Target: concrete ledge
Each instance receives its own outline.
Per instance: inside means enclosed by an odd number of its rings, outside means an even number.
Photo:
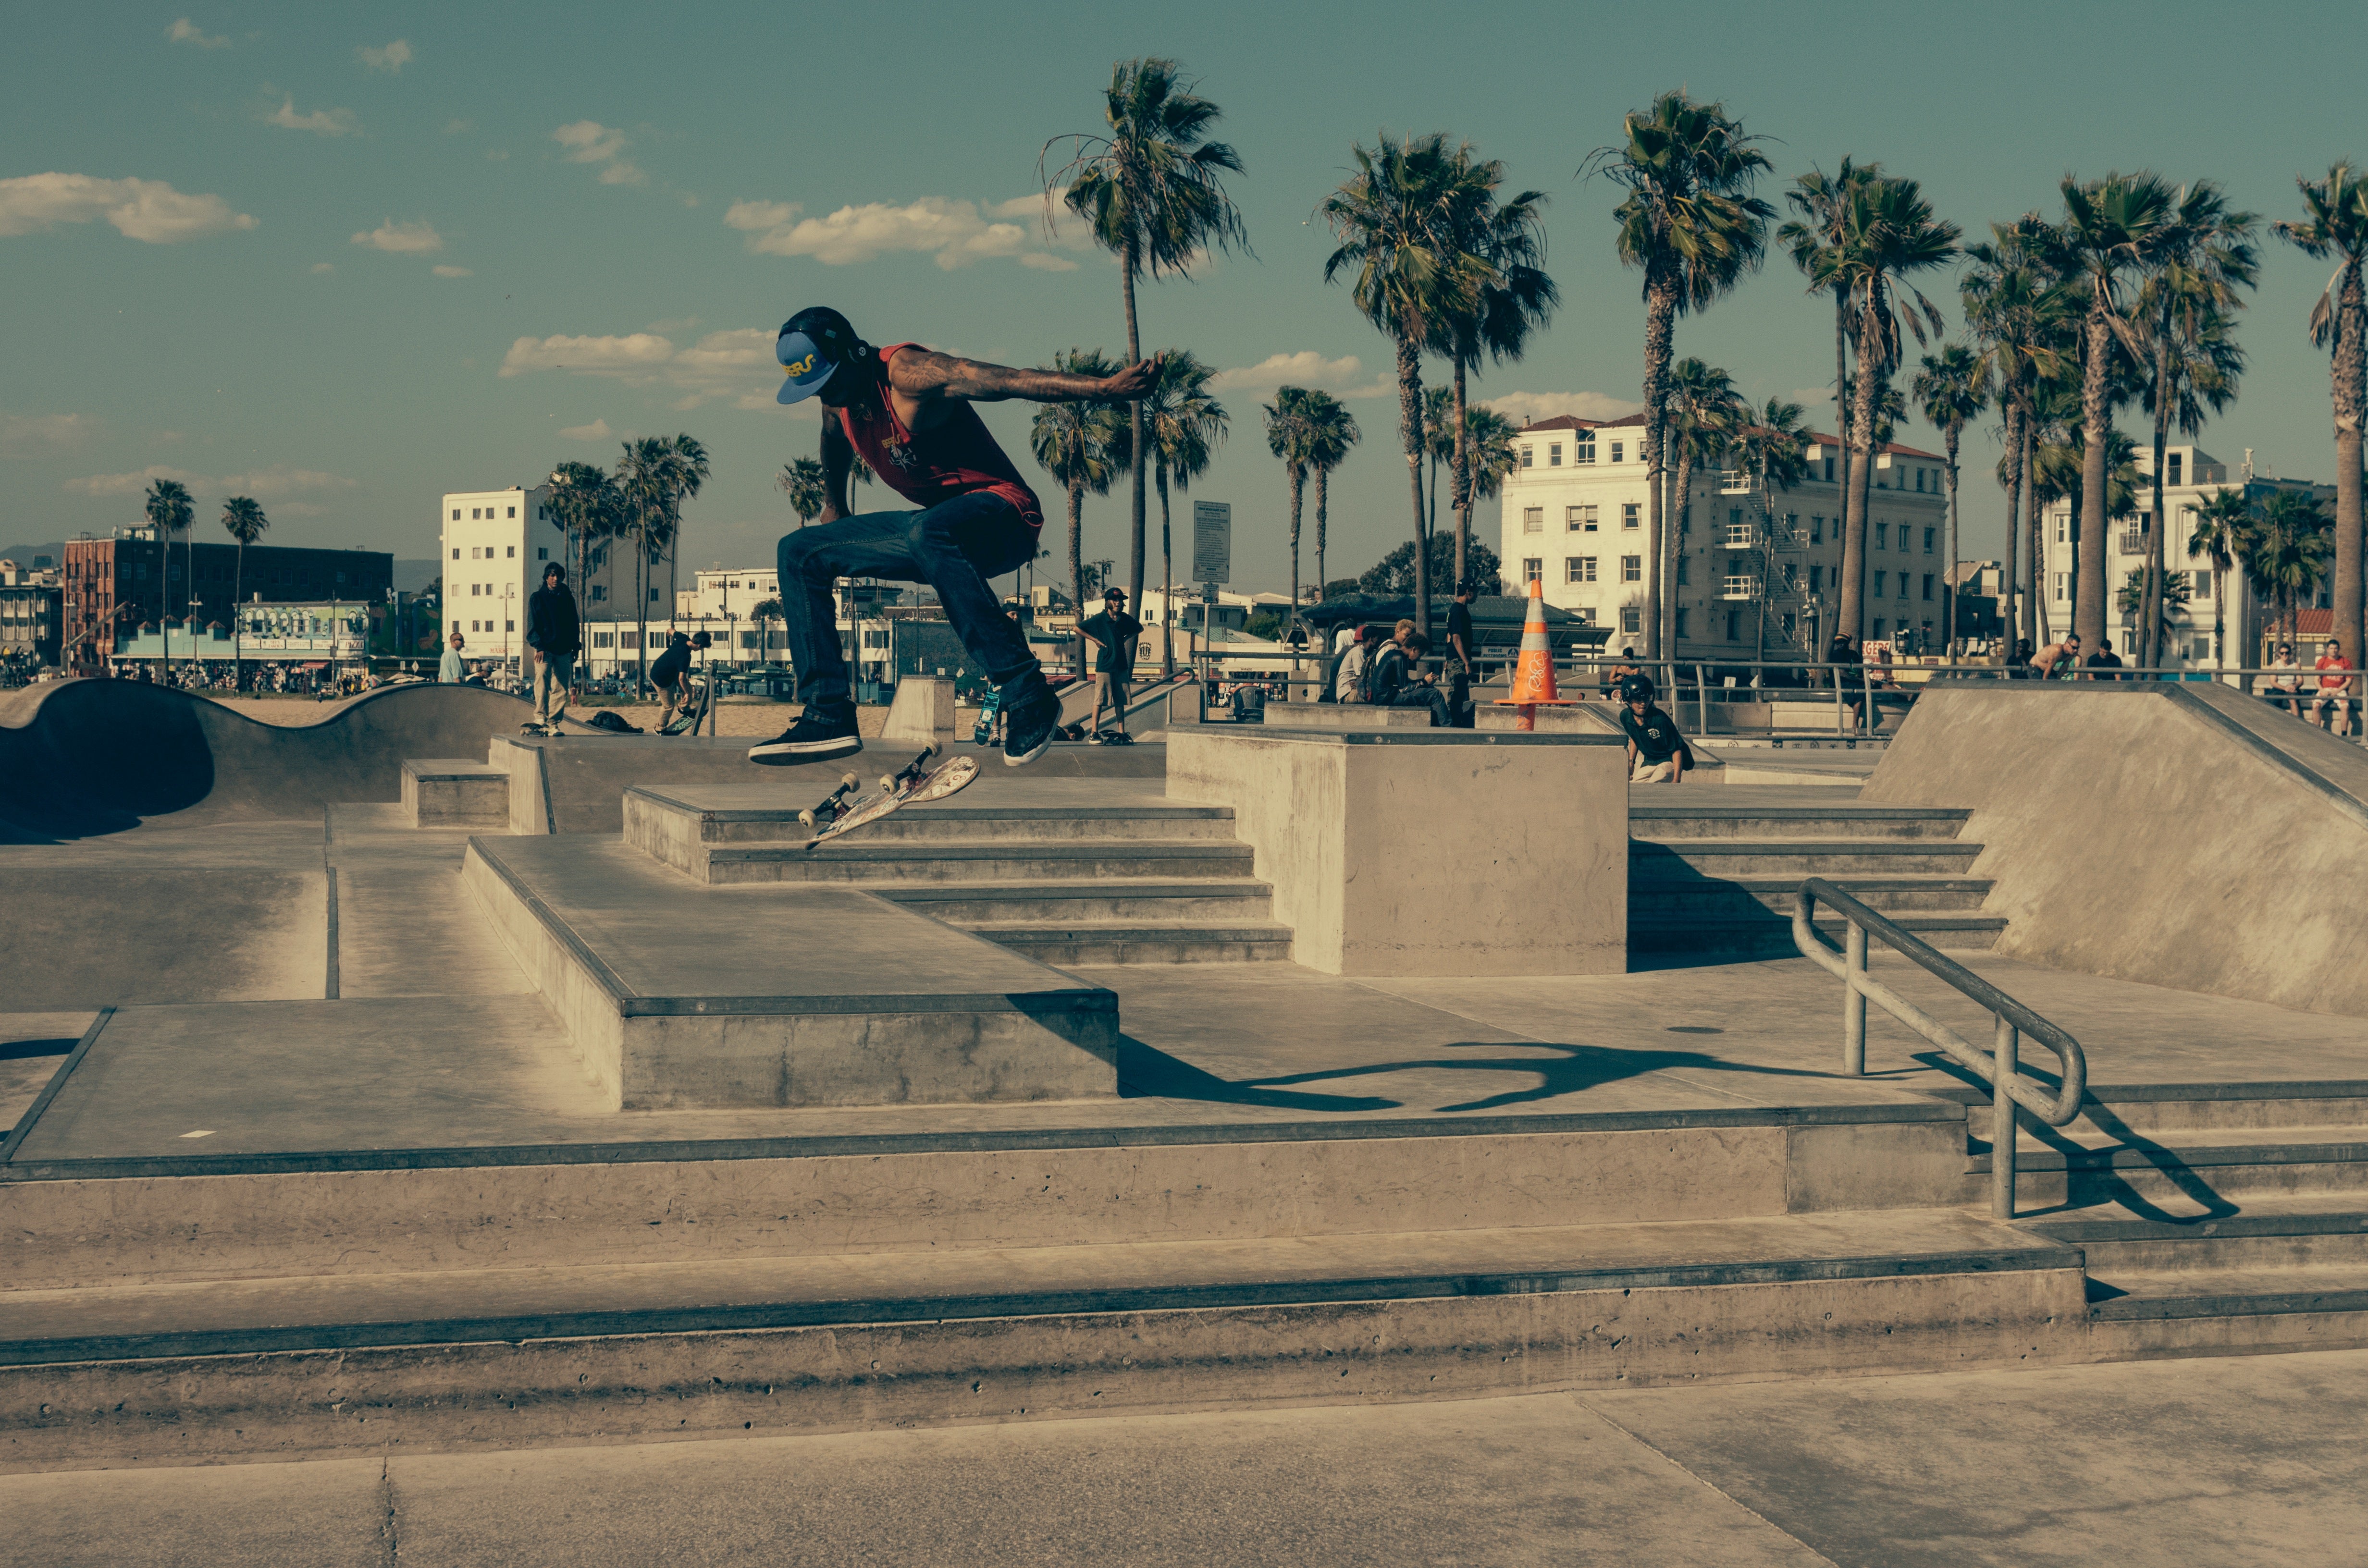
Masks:
[[[1171,798],[1233,807],[1237,836],[1256,848],[1254,874],[1273,886],[1273,917],[1295,931],[1295,961],[1330,974],[1531,975],[1623,972],[1627,964],[1628,788],[1622,738],[1611,733],[1524,733],[1438,730],[1323,733],[1270,726],[1184,727],[1171,732],[1167,790]]]
[[[882,741],[903,741],[943,744],[951,742],[955,728],[956,691],[953,680],[930,677],[908,676],[899,679],[881,737]]]
[[[506,843],[472,839],[461,879],[559,1016],[595,1080],[620,1109],[1056,1100],[1115,1096],[1118,1022],[1115,995],[861,892],[815,888],[725,894],[685,883],[616,842],[544,839]]]
[[[1328,704],[1311,702],[1269,702],[1264,709],[1266,723],[1274,727],[1326,730],[1363,730],[1384,729],[1428,730],[1431,727],[1429,709],[1382,708],[1364,704]]]
[[[404,814],[414,827],[469,827],[506,829],[510,825],[510,774],[506,770],[463,759],[405,759],[402,766],[401,800]]]

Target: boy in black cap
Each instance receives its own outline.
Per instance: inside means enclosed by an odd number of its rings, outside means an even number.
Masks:
[[[1105,699],[1112,710],[1112,722],[1122,738],[1125,733],[1125,704],[1143,623],[1128,614],[1125,590],[1113,586],[1104,592],[1104,610],[1086,619],[1078,630],[1096,648],[1097,691],[1094,712],[1088,727],[1088,742],[1100,744],[1100,715]]]
[[[752,762],[784,765],[847,755],[861,748],[833,605],[832,586],[840,576],[861,575],[931,585],[958,638],[998,688],[1008,726],[1005,762],[1017,767],[1042,755],[1060,722],[1060,704],[1017,628],[985,582],[1034,558],[1043,517],[1037,498],[969,404],[1004,400],[1122,402],[1141,397],[1153,382],[1158,362],[1145,361],[1107,377],[1008,368],[940,354],[908,341],[874,348],[836,311],[818,307],[802,311],[784,324],[776,344],[785,380],[776,400],[787,404],[815,396],[825,407],[821,449],[825,499],[818,523],[783,535],[778,551],[780,597],[803,712],[790,731],[748,751]],[[917,509],[849,516],[846,480],[859,452],[882,482]]]
[[[1693,758],[1673,719],[1654,703],[1655,687],[1651,678],[1636,673],[1622,678],[1619,694],[1623,705],[1619,721],[1628,738],[1627,756],[1632,767],[1632,783],[1681,783],[1684,773],[1693,766]]]

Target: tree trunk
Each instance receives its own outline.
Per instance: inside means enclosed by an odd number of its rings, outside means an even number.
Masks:
[[[1138,399],[1130,402],[1130,460],[1131,480],[1129,605],[1139,609],[1143,602],[1146,538],[1145,437],[1143,403]],[[1141,361],[1135,291],[1138,248],[1131,235],[1121,267],[1129,367]]]
[[[1415,532],[1415,619],[1417,630],[1428,635],[1430,590],[1422,477],[1423,416],[1418,345],[1402,328],[1396,339],[1396,369],[1401,406],[1401,441],[1408,471]]]
[[[2336,491],[2331,628],[2356,666],[2363,663],[2363,540],[2362,444],[2363,401],[2368,401],[2362,375],[2368,365],[2368,301],[2363,301],[2361,265],[2355,261],[2344,269],[2338,296],[2332,379],[2336,445]]]
[[[1175,672],[1172,640],[1174,619],[1174,600],[1172,587],[1172,555],[1168,473],[1165,461],[1155,464],[1155,475],[1162,518],[1163,603],[1162,619],[1163,677],[1172,677]]]
[[[1286,465],[1289,491],[1290,611],[1285,622],[1285,641],[1299,620],[1299,566],[1304,469],[1296,462]]]
[[[1452,416],[1454,423],[1450,501],[1457,518],[1453,569],[1456,583],[1465,581],[1471,522],[1472,493],[1468,443],[1466,366],[1460,357],[1453,367]]]
[[[1082,557],[1082,481],[1073,479],[1068,485],[1068,538],[1074,618],[1076,623],[1076,630],[1073,637],[1075,678],[1081,681],[1087,678],[1087,664],[1082,623],[1084,619],[1085,590]]]
[[[2108,607],[2106,568],[2109,518],[2108,468],[2110,353],[2113,344],[2103,299],[2092,299],[2086,322],[2086,351],[2083,369],[2082,414],[2084,446],[2072,627],[2087,652],[2096,650],[2106,633]]]
[[[242,538],[238,542],[234,570],[232,623],[233,635],[233,690],[234,694],[243,691],[243,621],[240,602],[243,597],[243,565],[245,542]]]
[[[1319,600],[1328,592],[1326,557],[1326,538],[1328,487],[1328,465],[1318,465],[1315,470],[1315,550],[1317,559]]]
[[[1962,426],[1952,425],[1945,432],[1946,482],[1948,485],[1945,565],[1942,582],[1944,616],[1943,652],[1950,661],[1954,663],[1957,618],[1955,614],[1955,570],[1959,548],[1959,513],[1958,509],[1959,458]]]
[[[2161,665],[2162,626],[2164,608],[2167,516],[2164,492],[2166,453],[2171,407],[2169,321],[2158,322],[2155,389],[2155,410],[2150,522],[2139,611],[2141,624],[2137,664],[2146,667]]]
[[[1857,337],[1857,362],[1853,389],[1851,430],[1848,442],[1848,487],[1846,492],[1841,596],[1837,627],[1857,642],[1864,641],[1865,546],[1873,457],[1872,448],[1877,379],[1869,345],[1878,339],[1872,322],[1862,321]],[[1871,291],[1865,311],[1870,316],[1877,307],[1877,301]]]
[[[1675,481],[1671,494],[1672,518],[1664,534],[1665,559],[1661,564],[1662,614],[1661,644],[1664,659],[1676,660],[1679,651],[1675,628],[1677,616],[1678,559],[1682,555],[1690,530],[1691,492],[1694,463],[1694,446],[1690,437],[1677,437],[1678,454]]]
[[[1651,277],[1647,288],[1645,350],[1643,455],[1647,472],[1648,501],[1647,564],[1644,624],[1646,660],[1659,655],[1660,591],[1657,564],[1660,560],[1664,529],[1664,460],[1665,388],[1672,351],[1676,292],[1675,280],[1666,276],[1666,264],[1659,264],[1663,275]]]
[[[2036,410],[2027,404],[2022,411],[2020,470],[2023,477],[2024,503],[2024,540],[2030,586],[2023,604],[2021,637],[2037,644],[2038,634],[2047,617],[2044,579],[2044,517],[2036,492],[2035,458],[2036,436]]]
[[[2001,640],[2008,643],[2008,654],[2019,630],[2019,553],[2022,521],[2021,514],[2024,487],[2023,449],[2021,436],[2023,415],[2018,398],[2006,403],[2003,433],[2007,461],[2007,510],[2005,552],[1998,608]]]
[[[1850,422],[1849,401],[1850,385],[1847,355],[1849,316],[1847,290],[1838,286],[1833,290],[1836,310],[1836,375],[1834,384],[1834,397],[1837,424],[1837,436],[1847,450]]]
[[[646,607],[648,596],[644,574],[648,562],[646,548],[646,526],[636,531],[634,555],[634,584],[636,594],[637,654],[637,680],[635,694],[637,698],[648,690],[646,646],[647,615]],[[521,675],[526,672],[529,663],[528,654],[521,649]]]

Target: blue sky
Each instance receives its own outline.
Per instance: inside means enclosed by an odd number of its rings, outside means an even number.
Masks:
[[[1646,7],[1402,5],[625,6],[592,0],[568,6],[46,6],[18,14],[0,72],[0,547],[131,521],[149,472],[188,482],[209,528],[228,494],[261,498],[278,540],[432,554],[438,494],[533,480],[563,458],[611,461],[620,436],[689,430],[709,445],[715,477],[688,516],[686,563],[765,561],[790,515],[770,477],[814,446],[816,426],[772,404],[771,334],[801,304],[835,303],[877,342],[907,338],[1011,363],[1123,340],[1115,271],[1095,254],[1042,233],[1036,157],[1048,136],[1092,128],[1111,60],[1150,52],[1178,57],[1219,104],[1248,173],[1233,182],[1256,252],[1144,293],[1145,344],[1188,347],[1224,369],[1235,434],[1195,494],[1235,506],[1237,576],[1277,586],[1285,573],[1283,479],[1258,433],[1258,408],[1281,375],[1352,394],[1380,390],[1387,347],[1319,277],[1329,237],[1309,219],[1360,136],[1440,128],[1468,138],[1551,199],[1549,261],[1565,304],[1523,364],[1488,369],[1477,391],[1522,414],[1607,411],[1635,396],[1642,318],[1635,278],[1611,255],[1611,187],[1573,176],[1629,108],[1672,84],[1723,99],[1770,143],[1779,179],[1850,154],[1920,179],[1942,213],[1969,229],[2055,202],[2057,178],[2129,166],[2222,182],[2237,203],[2273,218],[2295,214],[2294,176],[2368,151],[2354,108],[2364,60],[2356,11],[2299,6],[2252,7],[2237,37],[2224,7],[1996,5]],[[2217,455],[2326,479],[2331,460],[2326,362],[2301,330],[2328,268],[2268,240],[2263,283],[2241,329],[2254,363],[2237,408],[2202,439]],[[1832,316],[1782,260],[1679,332],[1679,350],[1725,366],[1751,395],[1824,396]],[[1334,484],[1332,574],[1362,570],[1407,529],[1391,399],[1354,400],[1367,438]],[[1968,443],[1965,552],[1995,553],[2000,509],[1986,431]],[[1122,497],[1087,501],[1087,554],[1123,558]],[[1018,456],[1028,413],[1011,404],[986,415]]]

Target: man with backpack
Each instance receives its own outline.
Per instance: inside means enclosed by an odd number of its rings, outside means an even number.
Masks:
[[[1369,627],[1360,623],[1346,630],[1349,641],[1336,660],[1332,684],[1333,699],[1338,703],[1360,703],[1370,701],[1369,680],[1372,654]]]
[[[1429,640],[1409,619],[1398,621],[1394,639],[1383,644],[1373,660],[1369,682],[1371,704],[1378,707],[1429,709],[1432,728],[1449,727],[1448,698],[1429,676],[1419,673],[1418,661],[1428,650]]]

